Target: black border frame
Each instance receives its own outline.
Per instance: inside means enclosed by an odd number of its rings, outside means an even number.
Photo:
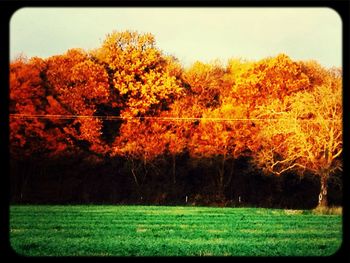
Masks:
[[[339,250],[331,256],[327,257],[298,257],[212,257],[208,258],[184,257],[152,257],[149,259],[172,260],[196,259],[207,260],[228,260],[274,262],[279,260],[284,261],[314,260],[318,262],[331,261],[350,262],[350,253],[347,248],[350,248],[349,241],[349,208],[348,195],[350,190],[349,188],[348,167],[346,159],[348,155],[348,136],[350,133],[348,125],[348,114],[350,111],[347,99],[349,95],[349,43],[350,1],[346,0],[327,0],[321,1],[311,0],[303,1],[299,0],[293,1],[284,1],[270,0],[266,1],[252,0],[235,0],[225,3],[220,0],[211,2],[197,1],[186,1],[182,0],[176,1],[164,1],[160,2],[152,1],[133,1],[129,0],[124,2],[103,0],[102,1],[92,0],[81,1],[77,0],[73,1],[39,0],[34,1],[26,0],[4,0],[0,2],[0,32],[2,40],[0,46],[0,67],[2,70],[0,75],[1,91],[0,116],[2,125],[0,135],[1,150],[3,150],[4,156],[1,160],[5,161],[5,166],[9,172],[9,152],[8,146],[9,140],[8,90],[9,84],[9,48],[10,20],[12,15],[21,8],[26,7],[84,7],[88,8],[99,7],[216,7],[257,7],[261,8],[268,7],[327,7],[332,9],[338,13],[342,20],[343,72],[343,150],[344,155],[343,188],[343,242]],[[9,238],[9,203],[10,198],[9,186],[10,180],[8,171],[5,176],[2,178],[3,182],[0,190],[2,215],[1,220],[2,232],[0,237],[2,257],[8,257],[17,260],[64,260],[74,260],[93,261],[108,260],[117,261],[127,259],[131,259],[144,260],[144,257],[133,258],[125,257],[24,257],[15,253],[15,251],[11,248]]]

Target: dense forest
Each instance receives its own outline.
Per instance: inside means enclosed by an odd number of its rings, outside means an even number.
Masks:
[[[312,208],[317,206],[338,205],[342,202],[342,72],[339,68],[325,68],[315,61],[294,61],[284,54],[255,61],[232,58],[224,65],[218,61],[209,63],[197,62],[186,68],[174,57],[157,48],[153,35],[128,31],[109,33],[99,48],[92,50],[71,49],[64,54],[43,59],[36,57],[28,59],[20,57],[10,63],[9,114],[11,203],[82,203],[198,205],[233,206],[253,206],[295,208]]]

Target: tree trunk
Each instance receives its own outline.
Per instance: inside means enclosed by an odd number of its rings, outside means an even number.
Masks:
[[[23,202],[25,194],[27,191],[27,187],[30,176],[31,178],[32,169],[32,165],[30,162],[25,164],[25,170],[21,169],[22,179],[20,190],[20,201]]]
[[[327,207],[328,205],[327,194],[327,183],[328,175],[327,173],[323,173],[320,177],[320,182],[321,184],[318,202],[318,207]]]
[[[176,184],[176,157],[173,153],[172,158],[172,170],[173,180],[173,184]]]
[[[57,195],[56,197],[58,201],[58,202],[62,202],[62,194],[64,185],[63,182],[63,173],[61,173],[59,174],[58,183]]]
[[[134,169],[135,169],[133,159],[131,162],[131,172],[134,180],[137,187],[139,187],[139,185]]]
[[[225,199],[224,192],[225,185],[224,184],[225,167],[225,156],[223,156],[220,168],[219,169],[219,175],[218,190],[218,194],[219,198],[223,200]]]
[[[133,160],[131,158],[131,171],[134,181],[136,185],[136,189],[138,193],[140,199],[142,202],[143,197],[141,191],[140,183],[139,182],[136,175],[135,170],[135,165]]]
[[[229,186],[232,180],[234,172],[234,159],[231,160],[231,165],[229,167],[229,171],[226,182],[225,187],[226,189]]]

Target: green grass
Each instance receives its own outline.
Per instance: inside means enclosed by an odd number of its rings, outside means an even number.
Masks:
[[[318,214],[307,211],[253,208],[219,208],[197,207],[137,206],[24,206],[10,206],[10,242],[13,249],[19,254],[29,256],[326,256],[335,253],[341,245],[342,237],[342,215]]]

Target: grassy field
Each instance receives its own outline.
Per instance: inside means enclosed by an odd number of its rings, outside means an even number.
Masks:
[[[340,247],[342,238],[342,215],[320,215],[307,211],[253,208],[219,208],[197,207],[141,206],[10,206],[10,243],[14,250],[21,255],[32,256],[207,256],[320,256],[333,254]]]

